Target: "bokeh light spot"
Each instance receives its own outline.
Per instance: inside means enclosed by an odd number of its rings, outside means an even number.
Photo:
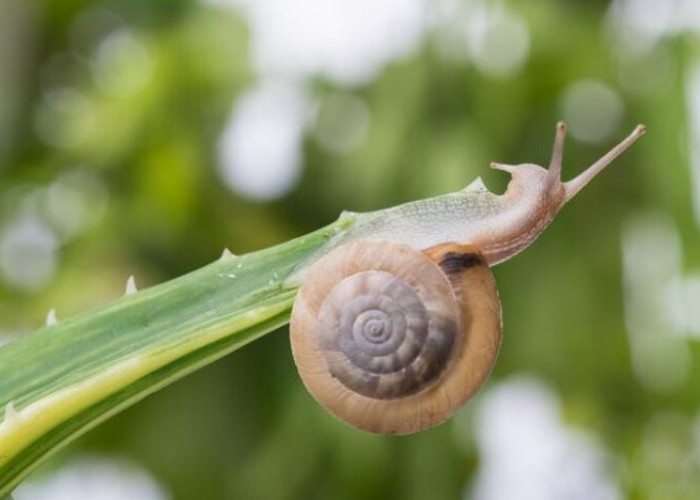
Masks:
[[[563,115],[569,126],[570,133],[577,139],[583,142],[594,143],[600,143],[611,137],[613,133],[617,131],[622,121],[624,107],[621,99],[615,91],[600,81],[591,79],[577,82],[566,88],[562,97]]]
[[[26,214],[11,222],[0,231],[0,275],[7,284],[21,291],[34,292],[45,286],[52,278],[55,272],[58,243],[56,236],[45,223],[35,216]]]
[[[358,97],[346,94],[335,94],[321,98],[318,102],[314,133],[316,140],[321,147],[330,153],[342,154],[350,152],[360,146],[367,136],[370,120],[370,113],[367,105],[364,100]]]
[[[300,176],[301,166],[301,144],[304,130],[309,118],[310,105],[302,89],[295,85],[278,81],[267,81],[241,96],[219,141],[219,170],[225,184],[237,193],[256,199],[275,199],[289,192],[296,184]]]
[[[368,82],[386,63],[408,55],[417,47],[423,33],[423,0],[353,0],[281,0],[229,1],[215,0],[210,3],[224,3],[241,9],[251,28],[251,50],[255,64],[260,74],[293,77],[323,75],[341,84],[355,85]]]
[[[508,78],[518,73],[527,60],[530,52],[530,34],[526,21],[500,1],[488,2],[481,1],[463,2],[452,0],[444,0],[431,5],[432,26],[435,34],[439,54],[446,60],[460,62],[471,60],[479,71],[492,78]]]
[[[621,498],[621,494],[609,471],[607,454],[591,436],[582,430],[568,427],[561,419],[558,396],[537,380],[529,377],[515,377],[490,389],[481,399],[476,420],[476,438],[480,453],[480,464],[472,489],[473,497],[482,500],[515,500],[522,499],[557,500],[561,499],[610,500]]]
[[[478,69],[489,76],[498,77],[507,77],[516,73],[527,59],[529,52],[529,32],[526,24],[521,18],[499,6],[495,7],[484,7],[475,12],[468,22],[469,47],[472,59]]]
[[[64,173],[45,191],[45,215],[64,240],[70,238],[98,222],[104,214],[109,200],[109,195],[103,180],[96,174],[86,171],[77,170]]]
[[[142,89],[151,78],[153,71],[153,65],[147,49],[130,31],[123,29],[111,33],[100,45],[94,61],[94,72],[96,81],[101,89],[110,94],[123,97],[128,96]]]
[[[42,478],[27,481],[19,486],[14,493],[15,500],[145,500],[166,500],[170,497],[148,472],[130,463],[120,460],[91,456],[76,459],[54,472]]]
[[[681,276],[683,259],[679,235],[673,223],[661,214],[640,214],[626,222],[624,227],[622,243],[625,310],[625,317],[634,373],[641,384],[652,392],[666,393],[676,389],[689,377],[692,360],[688,347],[682,336],[685,332],[675,330],[681,323],[679,315],[685,316],[685,310],[679,310],[685,302],[674,300],[672,309],[668,307],[674,288],[679,294],[678,284],[670,288]],[[696,308],[696,304],[689,306]]]
[[[87,141],[93,132],[97,121],[94,106],[91,100],[81,92],[71,88],[61,88],[52,90],[46,92],[36,111],[35,118],[35,127],[39,136],[44,142],[53,147],[69,149],[79,146]]]

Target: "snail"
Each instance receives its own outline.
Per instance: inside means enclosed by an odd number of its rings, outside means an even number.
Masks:
[[[501,306],[490,266],[504,261],[526,248],[552,221],[563,205],[646,131],[642,125],[577,177],[565,183],[560,180],[566,125],[558,123],[549,169],[528,163],[516,166],[492,163],[490,167],[511,173],[511,180],[502,196],[488,192],[479,179],[458,193],[415,202],[383,211],[380,218],[370,214],[344,214],[353,226],[329,246],[333,247],[305,271],[293,307],[290,328],[291,351],[303,382],[313,397],[336,417],[359,429],[380,434],[407,434],[425,430],[448,419],[472,397],[487,379],[497,358],[502,336]]]

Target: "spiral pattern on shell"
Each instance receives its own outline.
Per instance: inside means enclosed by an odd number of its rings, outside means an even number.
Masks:
[[[292,350],[303,381],[314,397],[338,417],[362,429],[385,433],[406,433],[426,428],[447,418],[476,390],[491,369],[500,341],[500,308],[493,281],[484,260],[476,253],[466,253],[461,246],[458,251],[421,252],[402,244],[366,241],[346,244],[320,259],[312,268],[295,301],[291,325]],[[487,335],[466,336],[474,326]]]
[[[454,298],[447,294],[437,300],[423,287],[416,289],[403,277],[384,271],[369,270],[357,273],[344,279],[332,288],[321,308],[318,317],[317,335],[330,373],[346,387],[366,396],[381,399],[401,397],[417,392],[436,379],[446,366],[456,337],[458,322]]]

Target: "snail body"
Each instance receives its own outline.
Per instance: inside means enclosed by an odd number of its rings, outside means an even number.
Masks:
[[[490,266],[503,262],[526,248],[544,231],[564,205],[645,132],[644,126],[640,125],[633,132],[587,169],[573,179],[565,182],[561,180],[563,150],[566,128],[561,121],[557,126],[554,148],[548,170],[535,164],[510,165],[491,163],[491,168],[507,172],[512,176],[504,194],[494,194],[487,190],[479,177],[461,191],[417,201],[370,213],[345,212],[344,216],[353,224],[328,246],[333,247],[359,239],[381,240],[405,243],[417,249],[424,249],[449,241],[475,245],[480,249]]]
[[[370,214],[345,213],[352,226],[330,242],[327,251],[312,266],[301,270],[295,279],[303,282],[294,304],[290,328],[292,350],[301,378],[312,395],[336,417],[360,429],[383,434],[404,434],[424,430],[447,419],[466,403],[486,380],[496,360],[502,334],[500,301],[489,266],[500,263],[526,248],[547,227],[565,203],[645,132],[642,125],[575,179],[563,183],[560,178],[565,126],[559,123],[549,170],[533,164],[514,166],[492,163],[491,167],[509,172],[512,177],[504,195],[489,193],[479,179],[460,192],[416,202]]]

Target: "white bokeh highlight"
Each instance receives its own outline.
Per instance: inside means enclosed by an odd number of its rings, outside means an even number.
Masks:
[[[694,214],[696,223],[700,228],[700,60],[698,60],[689,72],[686,81],[686,99],[689,121],[688,125],[689,131],[689,139],[688,144],[691,167],[691,171],[693,202]]]
[[[0,229],[0,276],[7,285],[21,292],[36,292],[48,284],[53,277],[56,269],[57,253],[59,241],[55,234],[44,221],[30,213],[26,213],[16,218]]]
[[[614,0],[611,4],[608,15],[609,21],[609,30],[618,49],[624,54],[630,56],[638,56],[650,52],[662,40],[666,37],[688,31],[700,31],[700,2],[693,0]]]
[[[475,432],[480,458],[480,464],[473,484],[466,491],[467,497],[482,500],[615,500],[621,498],[618,485],[614,482],[607,454],[591,435],[581,430],[570,427],[561,419],[559,399],[553,391],[534,378],[517,377],[502,383],[484,394],[477,411]]]
[[[66,241],[98,223],[106,212],[109,200],[109,193],[105,182],[101,176],[88,170],[76,169],[61,173],[43,193],[43,214],[45,218],[57,232],[62,241]]]
[[[435,34],[439,54],[446,60],[461,62],[471,61],[480,72],[492,78],[511,78],[519,72],[527,61],[530,51],[530,33],[526,21],[501,1],[491,1],[475,0],[468,2],[457,0],[442,0],[431,4],[431,27]]]
[[[153,64],[148,49],[133,33],[126,29],[119,29],[109,34],[106,38],[102,40],[97,50],[92,66],[94,78],[99,88],[106,93],[116,97],[128,97],[143,89],[150,80],[153,74]]]
[[[310,117],[310,104],[302,88],[297,85],[276,81],[265,81],[241,96],[220,139],[218,152],[221,177],[227,186],[243,196],[261,200],[275,199],[290,191],[298,182],[301,172],[303,134]]]
[[[525,62],[529,53],[529,32],[524,20],[497,3],[492,6],[483,5],[470,16],[467,23],[468,45],[473,62],[482,73],[494,77],[508,77],[517,73]]]
[[[171,497],[148,472],[126,461],[103,457],[87,456],[72,461],[65,466],[47,475],[25,481],[13,492],[14,500],[167,500]]]
[[[410,55],[418,46],[424,30],[424,0],[385,0],[378,2],[371,0],[242,0],[234,1],[216,0],[210,3],[228,4],[238,8],[251,26],[251,48],[254,64],[261,75],[300,78],[322,76],[342,85],[355,85],[369,82],[383,66],[390,62]]]
[[[362,98],[348,94],[336,93],[324,97],[318,100],[315,116],[314,137],[321,148],[328,152],[336,154],[346,154],[358,148],[366,139],[370,123],[370,111],[366,103]]]
[[[600,81],[592,79],[587,79],[576,82],[568,86],[564,91],[561,102],[563,116],[568,125],[571,135],[580,141],[589,143],[598,144],[610,138],[620,127],[624,112],[624,106],[621,98],[615,90]]]
[[[648,390],[659,393],[668,393],[680,387],[690,376],[692,357],[685,336],[700,336],[700,321],[695,322],[698,315],[695,311],[700,301],[700,289],[697,285],[698,276],[684,276],[682,246],[677,229],[670,218],[658,213],[643,213],[631,218],[624,224],[622,242],[625,320],[631,355],[632,367],[638,381]]]

